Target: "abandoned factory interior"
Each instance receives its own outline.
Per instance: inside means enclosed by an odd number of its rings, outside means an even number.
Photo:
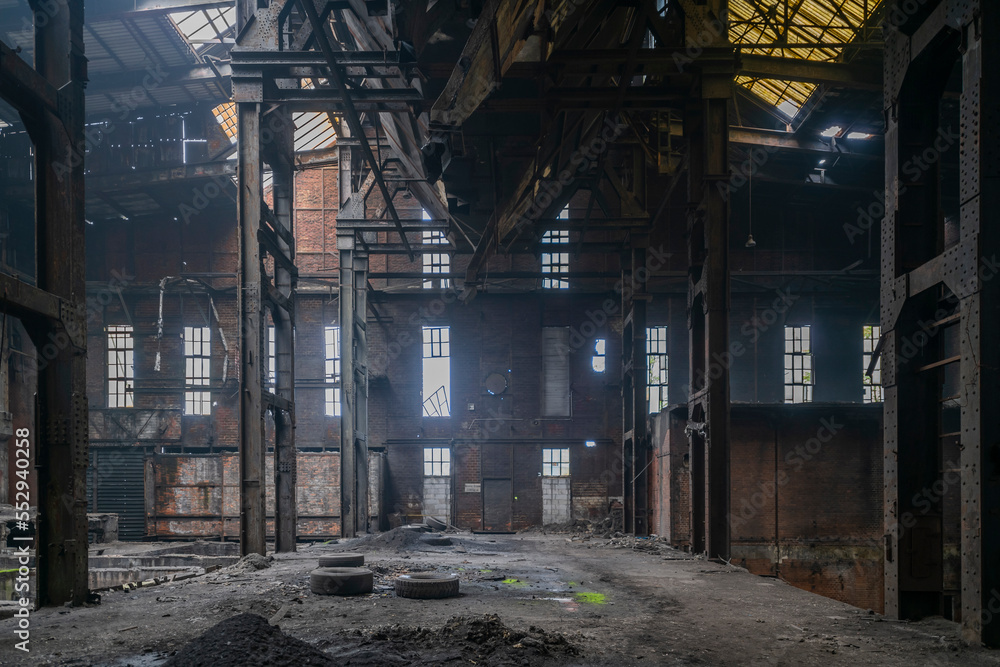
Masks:
[[[620,665],[1000,665],[1000,72],[1000,2],[981,0],[0,0],[0,665],[200,666]]]

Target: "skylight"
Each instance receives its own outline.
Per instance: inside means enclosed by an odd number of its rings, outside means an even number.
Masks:
[[[762,3],[755,0],[729,0],[729,38],[735,44],[744,46],[742,53],[817,61],[833,61],[843,59],[843,45],[869,41],[869,32],[876,33],[874,16],[882,4],[881,0],[838,0],[834,2],[819,0],[797,0],[793,2]],[[792,119],[816,89],[816,84],[738,76],[735,81]],[[759,45],[760,49],[745,47]]]

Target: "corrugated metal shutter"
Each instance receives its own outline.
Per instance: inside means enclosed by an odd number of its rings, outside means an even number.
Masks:
[[[143,540],[145,533],[144,462],[144,449],[100,449],[92,451],[92,465],[88,480],[88,511],[103,513],[116,513],[119,517],[119,539],[123,541]],[[96,495],[96,505],[92,500]]]
[[[570,381],[569,358],[569,327],[542,327],[542,368],[543,374],[542,415],[552,417],[570,416]]]

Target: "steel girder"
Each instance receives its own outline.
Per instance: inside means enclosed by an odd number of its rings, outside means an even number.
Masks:
[[[882,281],[881,306],[883,383],[886,387],[884,409],[885,614],[908,619],[945,612],[942,522],[949,493],[958,485],[961,522],[961,610],[963,639],[1000,647],[1000,618],[996,618],[1000,587],[1000,479],[995,470],[1000,428],[994,407],[1000,399],[1000,346],[995,345],[1000,286],[996,280],[995,254],[1000,248],[1000,231],[988,221],[1000,207],[997,113],[1000,106],[1000,72],[986,64],[995,62],[1000,44],[1000,12],[994,3],[944,0],[931,12],[888,34],[885,59],[886,147],[886,214],[882,228]],[[946,245],[940,203],[938,167],[941,152],[938,101],[955,66],[961,68],[960,130],[951,132],[960,143],[960,237]],[[960,432],[943,434],[942,398],[952,400],[960,410]],[[945,341],[957,335],[957,355],[945,357]],[[941,390],[954,383],[956,396],[941,397]],[[913,170],[914,157],[929,156],[920,168]],[[957,461],[947,461],[946,446],[955,450]]]

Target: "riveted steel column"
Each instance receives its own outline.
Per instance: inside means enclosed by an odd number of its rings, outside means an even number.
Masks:
[[[294,348],[294,309],[295,279],[280,262],[274,261],[276,290],[286,299],[286,306],[275,304],[272,309],[275,329],[276,396],[287,402],[288,407],[274,406],[275,426],[274,476],[275,482],[275,550],[279,552],[291,552],[296,550],[296,497],[297,461],[295,441]],[[274,153],[278,154],[273,165],[273,203],[275,222],[281,227],[291,233],[293,229],[294,173],[292,165],[293,157],[293,122],[286,107],[273,111],[279,121],[274,132]],[[279,235],[277,240],[278,250],[294,263],[295,247]]]
[[[266,366],[263,350],[262,283],[260,245],[258,234],[262,212],[262,183],[260,147],[260,104],[255,102],[237,102],[239,196],[237,212],[240,238],[240,312],[241,316],[240,417],[240,541],[242,554],[265,554],[265,463],[262,388]]]
[[[86,394],[86,368],[83,138],[85,62],[82,33],[84,19],[82,2],[58,2],[54,13],[32,3],[35,14],[47,18],[35,25],[35,63],[37,72],[60,92],[60,114],[45,111],[28,125],[35,146],[38,287],[64,299],[63,333],[49,328],[32,332],[39,351],[54,349],[54,354],[48,354],[38,376],[38,429],[30,435],[35,439],[39,513],[37,529],[37,602],[38,606],[79,605],[86,601],[88,586],[87,565],[86,470],[88,463],[88,408]]]

